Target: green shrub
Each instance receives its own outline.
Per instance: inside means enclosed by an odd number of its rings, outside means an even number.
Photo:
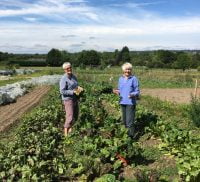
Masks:
[[[27,61],[21,60],[22,61],[18,60],[13,60],[8,63],[11,64],[12,66],[12,64],[16,65],[16,64],[20,66],[47,66],[47,65],[46,61],[33,61],[25,60]]]
[[[190,107],[189,112],[190,117],[194,124],[198,127],[200,127],[200,98],[194,97],[192,97],[191,103]]]

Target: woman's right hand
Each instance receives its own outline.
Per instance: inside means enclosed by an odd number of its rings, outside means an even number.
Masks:
[[[119,93],[120,93],[118,89],[113,89],[113,93],[117,95],[119,95]]]

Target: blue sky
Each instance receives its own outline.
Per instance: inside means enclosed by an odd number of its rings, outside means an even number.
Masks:
[[[18,53],[46,53],[52,48],[74,52],[83,50],[94,49],[100,51],[112,51],[116,49],[121,49],[124,45],[128,46],[130,50],[144,50],[167,49],[200,49],[200,0],[107,0],[0,0],[0,51]]]

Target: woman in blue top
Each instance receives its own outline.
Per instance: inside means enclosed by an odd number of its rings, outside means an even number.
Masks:
[[[128,128],[128,133],[130,137],[134,137],[135,133],[134,128],[134,123],[136,104],[136,100],[139,96],[140,92],[139,87],[139,83],[137,78],[135,77],[137,76],[132,75],[132,66],[130,63],[126,63],[122,65],[122,67],[123,75],[119,78],[118,85],[118,89],[112,91],[116,94],[120,96],[120,100],[119,102],[121,106],[122,114],[122,119],[124,123],[126,128]]]
[[[76,92],[78,87],[78,82],[76,77],[73,73],[72,75],[72,67],[70,63],[68,62],[67,62],[63,64],[63,69],[65,73],[62,77],[60,81],[60,92],[62,96],[63,103],[65,107],[66,117],[64,127],[64,135],[67,136],[72,130],[72,128],[73,122],[77,120],[78,116],[79,109],[78,105],[78,101],[76,96]]]

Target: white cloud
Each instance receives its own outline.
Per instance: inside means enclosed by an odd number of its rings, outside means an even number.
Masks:
[[[191,48],[195,48],[199,45],[200,37],[200,18],[196,18],[186,19],[181,21],[177,19],[171,19],[165,20],[159,19],[149,22],[145,20],[143,22],[139,21],[134,21],[134,24],[128,23],[128,21],[124,21],[122,25],[114,25],[110,26],[104,25],[57,25],[51,25],[31,24],[27,25],[19,24],[11,24],[4,26],[0,24],[0,33],[1,41],[0,45],[8,45],[5,49],[1,46],[1,50],[15,52],[21,51],[42,52],[48,52],[52,47],[73,51],[79,51],[83,49],[93,49],[104,50],[120,48],[125,45],[126,45],[133,49],[144,49],[147,47],[152,47],[156,48],[156,46],[163,47],[161,46],[174,48],[176,47]],[[23,48],[17,49],[16,44],[25,47]],[[35,47],[36,44],[45,45],[42,47]],[[88,37],[95,37],[95,39],[91,39]],[[81,42],[85,42],[84,46]]]
[[[119,7],[123,7],[134,8],[138,8],[152,5],[156,5],[165,3],[168,1],[156,1],[152,2],[145,2],[135,3],[131,2],[125,3],[118,4],[120,3],[116,4],[112,4],[112,6]]]
[[[145,11],[142,6],[152,5],[152,3],[148,3],[132,4],[133,8],[135,6],[133,13],[129,14],[125,12],[118,11],[109,7],[98,8],[88,6],[87,1],[83,0],[44,0],[34,4],[16,2],[16,6],[21,7],[18,9],[0,9],[0,17],[10,17],[21,16],[26,22],[17,23],[13,22],[0,23],[0,51],[17,52],[36,52],[40,53],[47,52],[53,47],[70,51],[79,51],[83,49],[112,50],[117,48],[119,49],[125,45],[129,46],[132,49],[146,49],[159,47],[184,48],[200,48],[199,44],[200,40],[200,17],[179,17],[164,18],[153,12]],[[45,17],[51,20],[59,20],[59,23],[48,22],[44,23],[38,21]],[[2,0],[0,4],[1,5],[8,3],[10,1]],[[166,1],[155,1],[153,4],[163,3]],[[125,5],[130,7],[130,3]]]
[[[16,3],[15,6],[19,8],[15,9],[17,8],[13,9],[12,8],[8,9],[0,9],[0,17],[10,17],[26,15],[35,15],[39,16],[46,17],[52,20],[54,19],[58,20],[59,18],[62,20],[66,19],[69,17],[78,19],[84,17],[93,20],[98,20],[98,17],[94,9],[86,5],[86,1],[82,0],[70,0],[66,1],[62,0],[44,0],[36,3],[30,4],[32,3]],[[3,1],[5,2],[2,2],[2,6],[4,5],[11,4],[7,1]]]

